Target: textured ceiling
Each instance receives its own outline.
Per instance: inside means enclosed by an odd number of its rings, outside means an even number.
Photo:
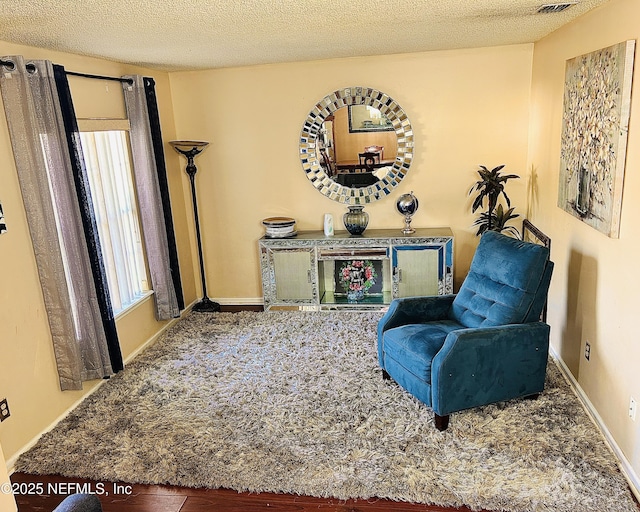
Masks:
[[[270,63],[488,46],[534,42],[591,9],[609,0],[581,0],[563,12],[551,14],[535,14],[545,0],[0,0],[0,40],[90,56],[166,70],[202,69]]]

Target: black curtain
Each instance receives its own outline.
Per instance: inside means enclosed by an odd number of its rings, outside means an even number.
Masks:
[[[161,129],[155,89],[155,81],[149,77],[143,78],[150,125],[159,183],[166,228],[171,273],[179,308],[181,310],[185,309],[176,242],[165,162]]]
[[[54,65],[54,75],[63,118],[74,175],[75,186],[78,197],[86,240],[104,329],[107,341],[112,370],[116,372],[121,371],[124,367],[106,276],[103,262],[95,217],[93,212],[92,201],[88,178],[84,161],[78,127],[66,73],[63,66]]]

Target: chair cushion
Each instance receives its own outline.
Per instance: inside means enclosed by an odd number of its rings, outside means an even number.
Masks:
[[[101,502],[95,494],[73,494],[66,497],[54,510],[54,512],[102,512]]]
[[[490,230],[483,235],[473,258],[470,270],[453,303],[449,317],[466,327],[479,327],[523,323],[527,317],[543,279],[550,251],[546,247],[512,238]]]
[[[461,327],[459,323],[449,320],[444,320],[421,324],[410,324],[390,329],[384,333],[383,342],[383,357],[389,356],[407,370],[423,381],[430,383],[431,379],[431,363],[433,358],[443,346],[448,333]]]

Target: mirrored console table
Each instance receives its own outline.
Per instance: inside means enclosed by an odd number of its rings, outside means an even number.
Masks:
[[[278,306],[295,306],[318,310],[333,309],[381,309],[388,305],[393,298],[423,295],[453,294],[453,234],[449,228],[423,228],[410,235],[403,235],[399,229],[385,230],[368,229],[362,236],[353,236],[346,232],[338,232],[333,236],[325,236],[323,231],[301,231],[293,238],[260,238],[259,243],[261,271],[265,310]],[[355,282],[360,289],[369,276],[364,297],[355,300],[347,294],[349,283]],[[355,276],[354,268],[364,272],[356,281],[350,281],[344,276]]]

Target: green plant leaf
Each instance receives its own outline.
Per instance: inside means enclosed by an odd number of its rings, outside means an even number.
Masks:
[[[483,221],[487,227],[486,229],[493,229],[494,223],[500,221],[492,215],[497,206],[500,206],[499,202],[501,195],[509,208],[511,206],[511,202],[505,190],[505,184],[511,179],[519,178],[519,175],[511,174],[502,175],[501,172],[506,165],[502,164],[490,170],[485,165],[480,165],[477,171],[480,178],[469,190],[469,195],[475,192],[476,194],[472,204],[472,213],[483,207],[485,199],[487,199],[487,209],[485,213],[488,214]],[[480,229],[483,229],[481,224]]]

